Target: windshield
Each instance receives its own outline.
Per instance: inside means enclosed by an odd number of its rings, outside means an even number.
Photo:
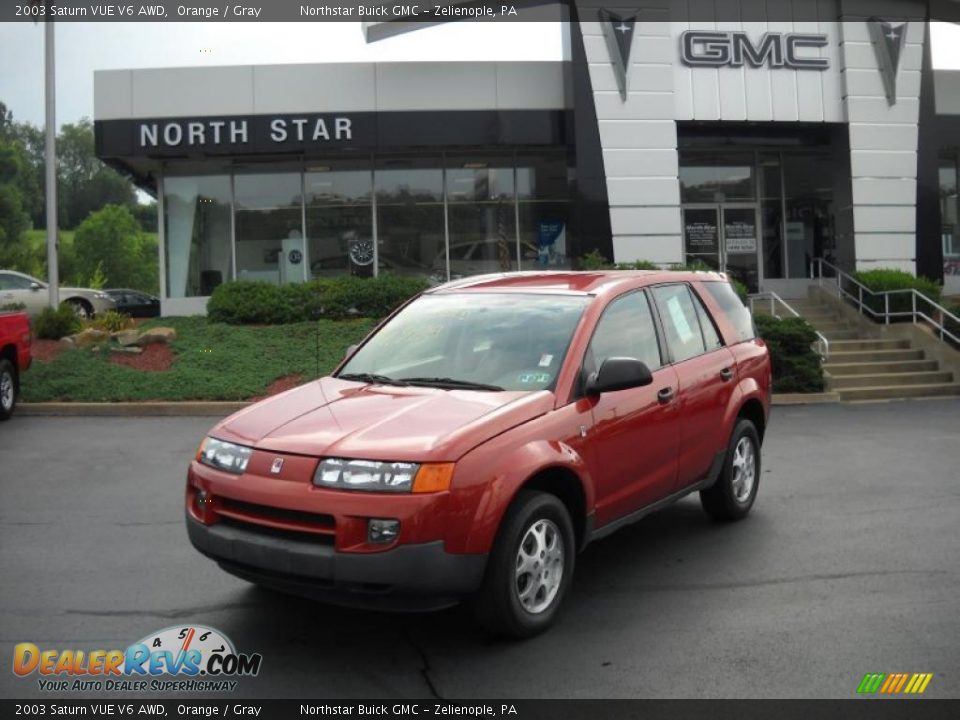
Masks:
[[[575,328],[590,298],[581,296],[554,295],[465,293],[422,296],[404,309],[369,340],[340,371],[339,377],[377,383],[391,382],[452,388],[462,387],[481,390],[539,390],[552,388],[561,367]]]

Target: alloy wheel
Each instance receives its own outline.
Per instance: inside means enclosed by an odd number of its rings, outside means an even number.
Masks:
[[[528,527],[519,545],[516,558],[515,591],[521,606],[530,614],[540,614],[547,610],[552,604],[560,588],[564,569],[564,546],[563,537],[558,527],[552,520],[540,518]]]

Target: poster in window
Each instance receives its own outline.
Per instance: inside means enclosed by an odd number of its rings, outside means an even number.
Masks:
[[[709,254],[718,252],[718,234],[717,213],[713,210],[688,210],[684,211],[684,235],[687,253],[694,254]]]

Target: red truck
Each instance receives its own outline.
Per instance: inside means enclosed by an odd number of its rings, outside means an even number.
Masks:
[[[468,596],[481,623],[499,634],[525,638],[550,626],[571,584],[577,552],[588,544],[690,493],[698,491],[705,511],[719,521],[744,518],[754,504],[761,475],[760,450],[768,420],[771,386],[770,358],[749,313],[724,275],[687,272],[535,272],[476,277],[439,286],[406,303],[356,347],[332,374],[246,408],[216,425],[202,443],[186,475],[186,524],[192,544],[228,572],[256,583],[332,602],[407,609],[441,607]]]
[[[8,312],[0,311],[0,421],[7,420],[12,416],[19,394],[21,373],[27,370],[31,363],[31,334],[28,316],[23,312]]]

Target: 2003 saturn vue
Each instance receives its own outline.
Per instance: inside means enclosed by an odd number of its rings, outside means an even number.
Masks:
[[[761,445],[769,416],[771,369],[767,347],[755,334],[752,318],[724,276],[711,273],[657,272],[541,273],[484,276],[448,283],[407,302],[355,348],[333,374],[248,407],[214,426],[187,471],[186,524],[192,544],[230,573],[259,584],[338,603],[406,609],[436,608],[469,598],[481,623],[498,633],[518,637],[534,635],[551,625],[572,582],[577,552],[590,542],[696,490],[707,513],[720,520],[746,517],[758,493]]]

